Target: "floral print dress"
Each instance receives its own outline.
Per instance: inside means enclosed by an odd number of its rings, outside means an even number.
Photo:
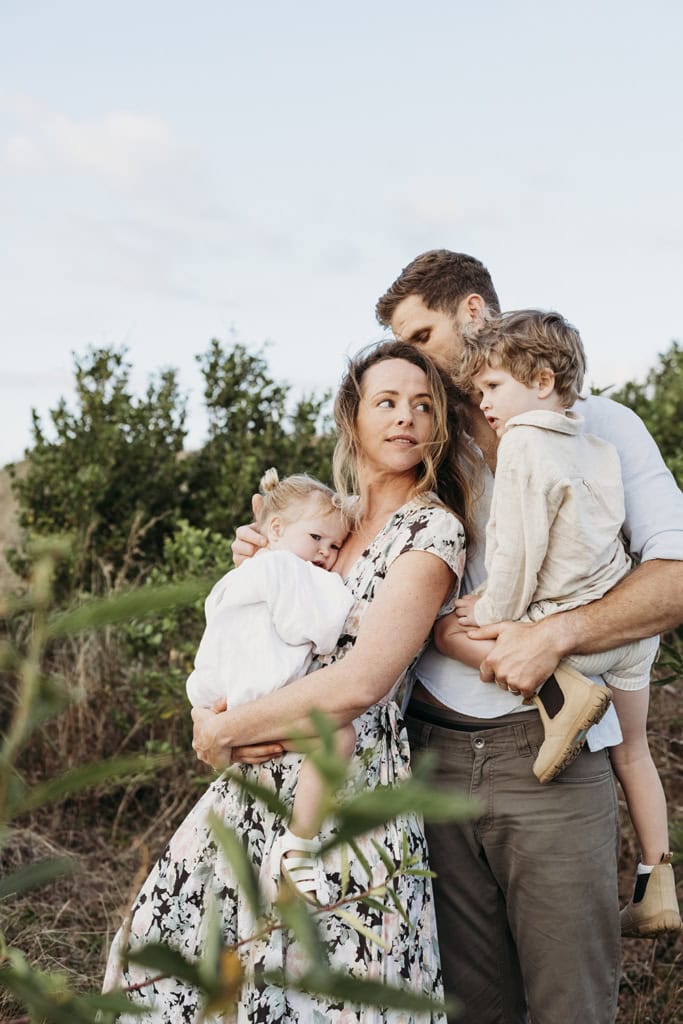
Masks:
[[[287,823],[247,795],[230,777],[237,771],[274,790],[285,803],[292,805],[302,755],[289,753],[260,766],[235,766],[213,783],[176,832],[145,883],[134,904],[128,941],[131,948],[151,942],[166,942],[191,959],[201,957],[209,905],[218,908],[225,943],[230,945],[253,935],[257,927],[230,866],[214,842],[206,819],[211,810],[239,833],[258,872],[263,891],[275,895],[279,878],[280,840]],[[441,977],[431,882],[430,878],[401,875],[395,884],[400,904],[406,909],[409,924],[397,913],[381,912],[358,902],[348,908],[384,941],[378,946],[333,913],[318,918],[332,969],[441,998]],[[313,663],[312,670],[342,658],[355,641],[364,614],[394,559],[411,550],[429,551],[446,562],[456,575],[453,590],[438,615],[451,611],[465,563],[464,534],[460,521],[443,507],[412,501],[396,511],[344,579],[355,599],[335,652]],[[246,981],[235,1010],[206,1020],[243,1024],[411,1024],[446,1021],[441,1016],[347,1004],[254,981]],[[400,782],[411,773],[407,738],[395,698],[417,659],[417,655],[385,698],[354,721],[357,739],[354,765],[368,788]],[[201,1016],[201,996],[194,988],[168,977],[133,992],[131,998],[150,1010],[142,1017],[120,1018],[150,1024],[193,1024]],[[427,853],[421,820],[415,815],[404,815],[358,840],[358,846],[372,870],[373,883],[380,884],[387,871],[373,844],[373,838],[398,865],[401,861],[405,835],[410,853],[419,855],[418,867],[427,868]],[[305,968],[305,957],[297,942],[283,930],[240,948],[245,974],[252,979],[272,969],[285,969],[291,977]],[[122,973],[120,955],[125,936],[123,927],[115,938],[109,958],[104,990],[137,985],[156,973],[131,963]],[[336,847],[324,860],[332,900],[341,898],[342,852]],[[349,850],[347,893],[364,891],[370,883],[365,870]]]

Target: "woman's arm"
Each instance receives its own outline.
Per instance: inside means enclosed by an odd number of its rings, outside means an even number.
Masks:
[[[437,613],[453,586],[454,573],[440,557],[425,551],[408,551],[393,562],[363,618],[355,645],[340,661],[308,675],[265,697],[220,714],[197,708],[192,713],[195,726],[193,745],[200,759],[216,768],[224,767],[228,762],[230,749],[235,746],[267,742],[311,732],[310,712],[317,708],[340,725],[347,724],[387,694],[428,637]]]

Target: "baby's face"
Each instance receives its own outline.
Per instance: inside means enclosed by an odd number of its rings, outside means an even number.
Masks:
[[[282,522],[279,536],[275,542],[271,541],[269,545],[275,549],[289,551],[308,561],[326,570],[331,570],[336,562],[339,551],[349,531],[343,525],[341,515],[335,511],[324,513],[305,510],[295,521]]]

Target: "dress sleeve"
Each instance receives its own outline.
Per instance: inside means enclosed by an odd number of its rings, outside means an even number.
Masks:
[[[432,506],[422,507],[418,506],[407,511],[387,555],[386,564],[387,570],[395,559],[410,551],[423,551],[433,554],[443,560],[455,574],[454,586],[436,616],[440,617],[452,611],[458,594],[465,566],[465,537],[463,525],[454,514],[442,506]]]

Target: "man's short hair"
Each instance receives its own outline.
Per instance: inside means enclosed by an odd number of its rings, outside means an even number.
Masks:
[[[585,351],[578,330],[557,312],[530,309],[504,313],[490,318],[476,335],[465,335],[463,355],[458,368],[457,381],[467,392],[473,389],[472,380],[486,365],[504,369],[520,382],[530,386],[543,368],[551,369],[555,376],[554,390],[568,409],[575,401],[581,390],[586,369]]]
[[[468,255],[442,249],[424,252],[407,265],[376,305],[376,316],[380,324],[389,327],[396,308],[403,299],[414,294],[420,297],[428,309],[443,311],[455,316],[459,303],[470,294],[479,294],[492,312],[499,312],[500,304],[489,271],[478,259]]]

